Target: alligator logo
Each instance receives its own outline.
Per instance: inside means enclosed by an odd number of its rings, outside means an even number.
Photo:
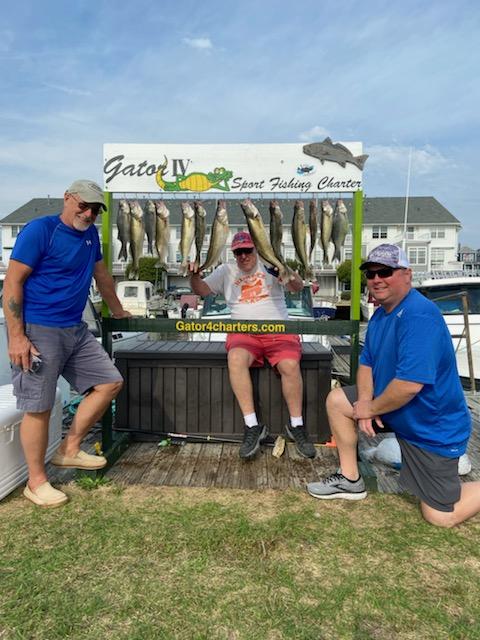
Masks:
[[[233,177],[233,172],[222,167],[215,168],[212,172],[207,173],[195,172],[185,175],[176,176],[175,181],[165,181],[165,177],[168,160],[165,156],[165,162],[159,166],[155,176],[157,184],[163,191],[171,192],[178,191],[188,191],[203,192],[212,189],[219,189],[223,191],[231,191],[228,182]]]

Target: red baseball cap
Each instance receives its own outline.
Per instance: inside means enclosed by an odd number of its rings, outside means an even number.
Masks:
[[[252,240],[251,235],[247,232],[240,231],[235,234],[232,240],[231,247],[232,251],[240,248],[254,248],[255,246]]]

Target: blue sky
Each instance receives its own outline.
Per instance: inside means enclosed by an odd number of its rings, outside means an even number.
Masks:
[[[0,28],[0,136],[0,218],[34,197],[62,196],[66,187],[79,176],[102,181],[102,143],[234,143],[299,142],[324,139],[362,141],[369,156],[364,172],[364,191],[367,196],[405,196],[409,148],[412,152],[410,195],[433,195],[462,222],[461,242],[480,248],[479,116],[480,112],[480,3],[466,0],[387,0],[299,0],[292,2],[265,0],[144,1],[104,0],[44,0],[40,2],[17,0],[2,17]]]

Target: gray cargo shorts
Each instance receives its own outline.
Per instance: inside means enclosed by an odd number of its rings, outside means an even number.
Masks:
[[[29,412],[41,412],[51,409],[54,405],[58,377],[62,375],[78,393],[83,394],[97,385],[123,381],[122,376],[105,351],[89,330],[85,321],[71,327],[66,328],[50,327],[27,323],[24,329],[27,337],[40,353],[42,363],[38,370],[24,372],[21,367],[12,365],[12,376],[13,390],[17,400],[17,409]]]
[[[458,457],[452,458],[439,455],[421,448],[397,436],[398,442],[401,450],[402,464],[399,480],[403,489],[414,495],[433,509],[444,512],[453,512],[455,503],[460,499],[461,489],[461,484],[458,473]],[[357,391],[356,386],[349,386],[341,388],[352,405],[357,399]],[[385,431],[387,429],[375,429],[379,432]]]

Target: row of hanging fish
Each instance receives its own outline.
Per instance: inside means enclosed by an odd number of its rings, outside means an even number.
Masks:
[[[294,212],[291,229],[291,234],[297,258],[304,270],[306,279],[314,279],[314,270],[312,264],[312,258],[318,238],[323,250],[323,265],[326,266],[341,259],[341,249],[344,244],[349,228],[347,209],[342,200],[338,200],[334,209],[328,200],[321,200],[321,215],[319,220],[317,202],[314,198],[309,204],[309,216],[307,225],[303,200],[297,200],[294,205]],[[280,269],[280,279],[289,278],[288,268],[283,258],[281,250],[283,229],[283,215],[278,202],[274,200],[270,202],[270,246],[277,261],[283,265],[283,270],[269,258],[264,255],[265,240],[263,231],[260,235],[257,228],[261,219],[260,213],[249,199],[240,203],[247,218],[247,223],[259,255],[265,260]],[[330,244],[333,244],[333,256],[330,257]],[[309,240],[307,249],[307,238]]]
[[[129,278],[138,278],[139,260],[143,252],[145,233],[147,237],[148,254],[158,256],[157,266],[164,266],[167,262],[169,238],[169,210],[163,200],[148,200],[143,210],[138,201],[120,200],[117,218],[118,238],[122,246],[117,259],[127,261],[129,249],[132,264]],[[291,232],[297,257],[303,268],[307,279],[313,279],[314,273],[311,260],[318,239],[323,249],[323,265],[332,264],[329,257],[330,243],[334,246],[333,260],[340,261],[340,252],[349,229],[346,205],[339,199],[334,209],[328,200],[321,200],[321,215],[319,219],[316,199],[310,201],[308,226],[305,219],[304,200],[295,201]],[[185,202],[181,203],[182,217],[179,250],[181,257],[181,273],[187,276],[191,250],[195,242],[195,265],[201,271],[214,267],[218,262],[228,239],[229,228],[226,201],[219,199],[211,228],[209,245],[205,261],[202,265],[201,257],[206,231],[206,211],[201,201]],[[270,201],[270,227],[268,236],[259,211],[249,198],[239,203],[245,215],[249,231],[261,260],[277,268],[281,281],[288,281],[292,276],[292,271],[287,265],[281,251],[283,228],[283,214],[277,201]],[[307,237],[310,244],[307,250]]]
[[[117,259],[127,261],[129,249],[132,265],[129,278],[138,280],[139,261],[143,254],[144,239],[146,233],[147,237],[148,254],[158,256],[158,266],[165,264],[167,259],[169,236],[169,211],[162,199],[154,202],[148,199],[144,210],[137,201],[129,201],[122,199],[119,203],[117,217],[118,239],[122,245]]]
[[[122,245],[117,259],[127,261],[129,251],[131,259],[130,279],[138,279],[139,261],[142,256],[145,234],[147,238],[148,254],[158,256],[157,267],[165,266],[167,262],[170,231],[169,224],[169,210],[163,200],[154,201],[148,200],[143,210],[138,201],[129,201],[122,199],[119,203],[117,217],[118,239]],[[181,258],[181,270],[183,275],[187,275],[190,252],[194,241],[196,252],[195,262],[201,271],[217,265],[227,240],[229,228],[225,201],[219,201],[212,226],[210,241],[205,263],[201,265],[201,255],[206,229],[206,212],[201,202],[196,201],[192,204],[184,201],[181,206],[182,210],[181,236],[179,247]]]

